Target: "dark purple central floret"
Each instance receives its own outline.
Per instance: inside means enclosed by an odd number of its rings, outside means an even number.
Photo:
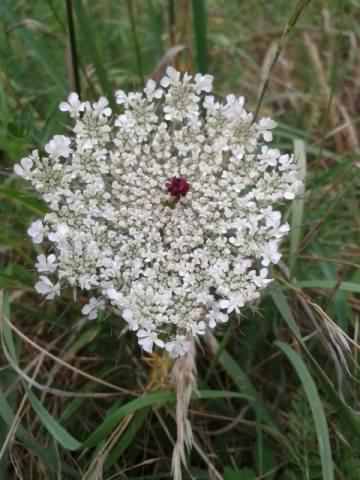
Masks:
[[[190,184],[188,182],[185,177],[173,177],[166,182],[166,187],[171,196],[178,200],[187,194],[190,188]]]

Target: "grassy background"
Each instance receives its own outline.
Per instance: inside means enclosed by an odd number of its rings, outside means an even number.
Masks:
[[[283,245],[284,259],[273,273],[276,280],[261,301],[216,333],[217,339],[202,341],[198,348],[199,396],[192,403],[191,417],[196,439],[185,478],[224,478],[228,480],[360,479],[360,439],[358,345],[360,300],[359,233],[360,6],[357,0],[298,1],[294,0],[160,0],[96,1],[74,0],[73,4],[82,98],[93,98],[118,88],[133,89],[141,86],[145,77],[161,75],[161,62],[170,58],[179,68],[206,71],[214,75],[216,94],[245,94],[250,109],[260,108],[261,115],[272,115],[279,123],[275,143],[284,150],[295,150],[306,174],[305,198],[296,201],[286,214],[293,227],[289,242]],[[33,265],[36,253],[26,234],[27,225],[46,210],[26,184],[12,174],[13,164],[34,147],[41,147],[53,134],[67,131],[58,105],[74,87],[74,67],[71,61],[65,1],[58,0],[1,0],[0,5],[0,289],[1,364],[0,369],[0,479],[169,479],[171,453],[175,435],[174,396],[167,379],[169,364],[162,356],[143,357],[132,334],[123,334],[118,319],[112,316],[88,323],[80,317],[82,297],[75,303],[71,297],[43,303],[33,289],[36,277]],[[185,46],[175,59],[171,47]]]

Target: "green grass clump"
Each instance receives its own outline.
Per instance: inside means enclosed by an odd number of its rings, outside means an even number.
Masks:
[[[280,149],[297,152],[306,184],[303,198],[296,200],[286,215],[293,228],[280,265],[273,272],[276,279],[259,304],[248,309],[198,350],[199,394],[192,402],[191,418],[194,431],[194,445],[186,476],[198,479],[223,476],[226,480],[318,480],[350,480],[360,478],[359,364],[358,359],[360,273],[359,186],[360,111],[359,14],[355,1],[222,0],[76,1],[45,0],[40,2],[1,0],[0,5],[0,291],[1,366],[0,371],[0,479],[158,479],[170,477],[171,452],[175,438],[174,395],[167,378],[169,366],[163,357],[143,358],[131,333],[123,334],[117,318],[111,316],[88,323],[79,315],[83,297],[74,302],[70,293],[56,302],[40,303],[35,290],[34,249],[26,235],[27,224],[45,212],[43,203],[12,172],[13,165],[32,148],[40,147],[54,134],[66,130],[58,105],[79,82],[82,98],[95,98],[101,94],[110,95],[113,90],[139,87],[150,76],[158,78],[169,61],[179,68],[213,73],[217,95],[236,93],[246,96],[250,109],[277,119],[276,141]],[[69,35],[69,18],[66,3],[72,8],[74,36]]]

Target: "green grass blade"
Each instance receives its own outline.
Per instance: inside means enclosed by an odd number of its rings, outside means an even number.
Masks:
[[[127,3],[128,15],[130,22],[132,35],[133,45],[135,55],[137,64],[137,68],[140,81],[143,85],[145,80],[144,77],[143,65],[141,52],[138,34],[137,29],[136,19],[134,9],[134,5],[133,0],[127,0],[126,3]]]
[[[14,433],[17,439],[33,454],[40,458],[49,470],[49,476],[56,469],[57,461],[53,448],[44,449],[21,424],[18,424]],[[12,332],[8,324],[6,319],[10,318],[10,303],[8,294],[1,292],[0,297],[0,308],[1,316],[0,327],[1,341],[4,349],[6,347],[13,361],[17,366],[17,359],[18,355]],[[13,427],[13,423],[16,419],[16,416],[4,392],[3,393],[0,388],[0,416],[9,429]]]
[[[64,448],[72,451],[77,450],[83,445],[64,429],[60,424],[45,408],[34,394],[28,389],[28,396],[32,406],[34,410],[37,414],[44,426],[56,441]]]
[[[56,464],[56,459],[54,455],[52,450],[46,449],[35,440],[25,429],[25,428],[19,425],[16,430],[15,435],[18,441],[24,445],[28,450],[41,459],[50,471],[54,471]],[[12,424],[15,419],[15,414],[11,407],[6,399],[4,392],[0,391],[0,416],[8,427],[11,428]]]
[[[335,288],[340,291],[345,291],[355,293],[360,293],[360,283],[350,282],[345,281],[338,284],[336,280],[322,280],[314,279],[316,280],[302,281],[296,282],[296,285],[302,288],[310,288],[329,289],[331,290]]]
[[[265,406],[260,398],[258,393],[246,374],[239,366],[232,356],[228,352],[224,350],[221,354],[219,358],[220,363],[228,374],[232,379],[241,392],[247,395],[256,411],[261,413],[263,420],[271,425],[274,425],[273,419]]]
[[[85,440],[84,445],[85,448],[97,446],[99,442],[105,438],[118,424],[121,419],[142,409],[150,407],[159,407],[176,401],[176,397],[174,392],[164,391],[162,392],[148,393],[119,407],[110,413],[99,427]],[[222,391],[203,390],[198,392],[198,395],[194,399],[211,399],[238,398],[251,400],[251,397],[236,392]]]
[[[125,452],[128,447],[131,446],[132,442],[136,435],[143,426],[149,412],[148,408],[137,412],[131,422],[126,431],[122,436],[117,444],[115,445],[105,463],[105,470],[106,470],[116,463],[121,455]]]
[[[83,41],[81,45],[86,45],[88,55],[94,65],[100,85],[105,95],[107,96],[111,106],[114,106],[114,102],[111,85],[102,59],[97,46],[94,33],[97,30],[92,21],[91,16],[88,11],[88,7],[84,5],[83,0],[78,0],[73,3],[80,28],[80,33]],[[81,59],[81,52],[78,53]]]
[[[250,399],[249,402],[255,410],[267,424],[278,430],[270,413],[263,402],[255,388],[246,374],[239,366],[232,356],[224,349],[223,349],[218,358],[219,362],[238,388],[240,392],[247,396]],[[215,337],[211,336],[210,339],[216,350],[218,345]]]
[[[73,91],[77,92],[81,98],[81,92],[80,73],[78,61],[77,45],[73,11],[73,4],[70,0],[66,0],[67,19],[69,39],[70,51],[71,66],[71,70],[69,82]]]
[[[175,394],[172,392],[157,392],[155,393],[150,393],[129,402],[117,409],[105,418],[104,422],[85,440],[84,445],[86,448],[95,446],[109,433],[116,427],[122,418],[144,408],[152,406],[156,406],[158,407],[167,403],[175,401]]]
[[[360,424],[358,416],[354,412],[344,401],[339,395],[334,386],[319,364],[310,352],[302,338],[301,334],[295,319],[292,313],[286,297],[281,289],[278,285],[272,285],[270,289],[270,295],[272,296],[274,303],[277,307],[281,316],[293,334],[301,344],[309,359],[317,370],[325,388],[328,394],[332,399],[339,411],[339,419],[341,424],[357,438],[359,438],[360,430]]]
[[[282,317],[285,321],[290,329],[297,339],[301,340],[301,333],[292,312],[286,297],[281,288],[277,283],[273,283],[269,289],[270,296],[271,296],[274,303]]]
[[[323,480],[335,480],[334,467],[330,442],[328,427],[323,405],[322,405],[316,385],[306,365],[298,353],[291,349],[289,345],[279,341],[275,343],[278,347],[287,357],[297,374],[301,382],[311,409],[317,434],[319,450],[322,468],[322,476]]]
[[[15,204],[17,204],[38,215],[44,215],[47,211],[47,209],[43,202],[39,200],[35,196],[13,188],[2,185],[0,188],[0,198],[3,198]]]
[[[206,0],[192,0],[193,24],[194,35],[195,41],[196,57],[197,69],[200,73],[206,73],[208,70],[208,63],[207,40],[207,4]]]
[[[0,324],[1,336],[2,336],[10,354],[13,360],[17,363],[17,351],[11,329],[8,324],[7,319],[10,319],[11,312],[10,309],[10,303],[9,294],[6,292],[0,291],[0,313],[1,311]]]
[[[152,48],[154,52],[154,58],[157,63],[160,60],[163,54],[164,50],[164,41],[163,37],[164,29],[164,24],[162,8],[161,4],[153,1],[154,0],[149,0],[147,5],[150,22],[149,34],[151,39]]]
[[[34,280],[33,273],[22,266],[17,264],[9,263],[5,269],[0,269],[0,288],[28,288],[33,289]]]
[[[223,390],[201,390],[194,396],[194,400],[198,399],[203,400],[207,400],[228,399],[233,398],[244,399],[250,401],[254,401],[254,398],[248,395],[236,392],[229,391]]]

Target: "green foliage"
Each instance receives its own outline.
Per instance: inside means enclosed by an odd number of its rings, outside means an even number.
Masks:
[[[276,279],[261,302],[248,308],[241,316],[198,347],[198,395],[192,399],[191,417],[196,444],[189,459],[189,478],[209,479],[208,462],[227,480],[252,480],[259,477],[276,480],[354,480],[360,477],[359,370],[358,364],[360,275],[359,270],[359,103],[358,92],[360,65],[357,53],[360,41],[357,1],[330,0],[326,2],[275,0],[271,2],[244,0],[178,0],[175,4],[175,41],[187,47],[175,62],[193,61],[193,70],[214,74],[216,95],[235,93],[246,96],[250,108],[277,118],[276,144],[283,150],[296,152],[306,181],[304,196],[294,202],[287,215],[292,229],[288,244],[283,245],[284,257],[273,273]],[[53,134],[67,131],[58,106],[72,87],[68,26],[64,0],[0,1],[0,291],[0,328],[1,350],[0,377],[0,478],[71,479],[133,478],[152,479],[169,478],[171,453],[175,437],[174,406],[175,395],[166,379],[169,367],[164,358],[144,359],[131,333],[125,333],[116,315],[100,318],[88,325],[79,313],[84,299],[69,291],[55,303],[42,303],[33,290],[35,252],[25,233],[29,222],[46,212],[44,204],[12,172],[14,163],[33,148],[43,145]],[[91,99],[118,89],[136,88],[158,68],[172,44],[169,32],[169,0],[114,2],[72,1],[82,97]]]
[[[295,393],[291,404],[291,408],[288,419],[289,431],[289,439],[293,444],[295,448],[294,464],[297,468],[298,473],[301,473],[302,477],[312,479],[321,478],[321,464],[319,455],[315,425],[309,403],[302,389],[300,389]]]
[[[305,393],[310,406],[317,435],[320,460],[321,460],[322,474],[323,480],[334,480],[334,467],[329,437],[329,432],[323,405],[321,401],[314,381],[305,364],[299,355],[286,344],[277,341],[277,346],[285,353],[295,370],[301,381]]]
[[[235,470],[229,467],[225,467],[224,472],[224,480],[256,480],[256,474],[253,470],[246,468],[239,470]]]

